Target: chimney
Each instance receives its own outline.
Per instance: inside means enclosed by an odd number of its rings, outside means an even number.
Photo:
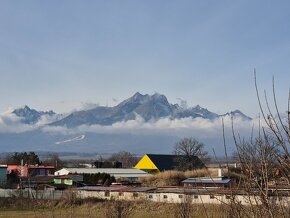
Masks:
[[[218,177],[223,177],[222,169],[220,167],[218,170]]]
[[[23,165],[24,163],[23,159],[21,159],[21,163],[20,172],[20,176],[24,176],[24,169]]]

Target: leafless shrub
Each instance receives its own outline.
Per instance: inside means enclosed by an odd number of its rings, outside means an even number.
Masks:
[[[142,184],[150,186],[175,186],[180,185],[181,181],[187,178],[193,177],[212,176],[217,175],[217,170],[215,170],[203,168],[204,169],[197,169],[185,172],[179,171],[174,170],[166,171],[153,175],[145,177],[141,177],[139,180]]]
[[[113,200],[109,202],[106,202],[105,207],[105,218],[127,218],[132,215],[134,211],[134,207],[133,203],[129,201]]]
[[[205,167],[204,162],[208,160],[209,160],[209,158],[208,154],[204,149],[204,144],[200,142],[193,138],[184,138],[179,141],[179,142],[175,144],[173,153],[176,155],[175,159],[176,169],[183,171],[190,170],[192,170]]]
[[[185,193],[180,203],[178,203],[175,205],[174,216],[177,218],[189,218],[191,217],[192,207],[192,202],[193,196],[190,194]]]
[[[125,168],[130,168],[136,165],[138,161],[138,158],[133,154],[129,152],[125,151],[120,151],[120,152],[112,154],[108,161],[120,161],[122,163],[122,167]]]
[[[78,200],[76,194],[73,190],[67,190],[64,195],[64,199],[62,200],[64,200],[66,204],[70,206],[75,205]]]
[[[232,130],[242,174],[238,185],[239,191],[231,190],[231,202],[229,205],[233,214],[237,217],[289,217],[289,203],[285,195],[285,189],[289,188],[290,164],[289,148],[290,136],[290,114],[289,110],[290,96],[289,90],[288,109],[285,120],[282,115],[278,110],[274,83],[274,78],[272,87],[274,112],[272,111],[265,91],[265,107],[262,106],[256,80],[256,73],[255,76],[255,84],[258,102],[261,110],[263,125],[259,126],[259,133],[257,138],[246,141],[240,138],[239,134],[234,129],[234,123],[232,126]],[[248,202],[248,206],[241,204],[238,195],[243,197]]]
[[[202,169],[198,169],[190,171],[185,171],[184,174],[186,178],[199,177],[214,176],[218,175],[217,174],[217,170],[215,169],[208,169],[204,168]]]

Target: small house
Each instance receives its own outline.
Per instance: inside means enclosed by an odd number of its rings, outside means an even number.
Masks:
[[[6,185],[7,181],[7,165],[0,165],[0,187],[2,187]]]
[[[66,185],[71,186],[75,183],[79,183],[83,182],[83,176],[81,175],[63,175],[61,176],[54,176],[54,184],[57,185]]]
[[[55,167],[54,166],[50,166],[32,165],[23,165],[25,166],[17,165],[8,165],[7,168],[7,174],[9,174],[13,172],[16,175],[21,177],[25,177],[42,176],[46,176],[53,175],[55,171]]]

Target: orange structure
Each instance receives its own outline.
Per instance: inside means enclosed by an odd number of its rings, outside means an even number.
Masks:
[[[27,165],[22,166],[20,165],[7,165],[7,174],[14,172],[17,176],[24,177],[41,176],[54,175],[55,169],[55,167],[53,166],[45,166]]]

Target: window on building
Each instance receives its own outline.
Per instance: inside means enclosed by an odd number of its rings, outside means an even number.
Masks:
[[[149,198],[152,199],[154,197],[151,195],[149,195]]]
[[[198,195],[194,195],[194,199],[198,199]]]
[[[109,191],[105,191],[105,196],[108,197],[110,196],[110,192]]]
[[[214,199],[214,195],[210,195],[210,199]]]
[[[179,198],[183,198],[183,195],[179,195]]]
[[[138,197],[138,193],[133,193],[133,197]]]
[[[123,192],[119,192],[119,196],[124,196],[124,193]]]
[[[166,199],[169,197],[166,195],[164,195],[163,198]]]

